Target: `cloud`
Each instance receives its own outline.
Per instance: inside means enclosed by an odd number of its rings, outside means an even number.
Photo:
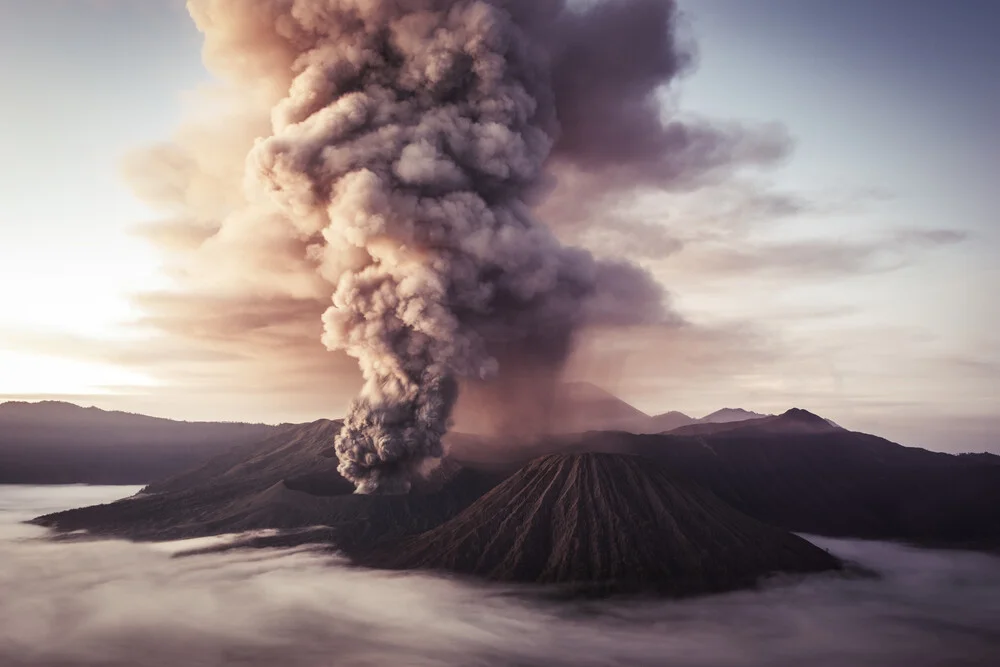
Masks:
[[[547,185],[532,194],[534,211],[568,244],[583,246],[601,258],[624,259],[654,268],[667,285],[688,288],[750,279],[810,285],[907,266],[932,250],[965,240],[964,232],[946,229],[905,229],[876,238],[838,237],[805,238],[793,227],[802,219],[863,215],[892,195],[874,188],[865,191],[805,193],[781,191],[766,179],[767,171],[790,158],[795,144],[783,126],[695,116],[684,111],[680,89],[683,76],[695,70],[694,52],[677,41],[674,5],[656,0],[592,3],[588,12],[562,12],[563,2],[509,2],[513,11],[526,14],[553,62],[553,103],[563,126],[546,169]],[[321,240],[279,210],[247,216],[246,208],[260,206],[246,189],[246,159],[258,138],[272,135],[271,110],[291,79],[291,58],[267,18],[283,3],[265,3],[258,12],[236,12],[242,28],[223,38],[258,35],[244,44],[210,44],[206,56],[214,66],[238,72],[244,90],[218,85],[197,90],[191,116],[167,141],[132,152],[122,169],[129,186],[162,216],[135,229],[161,252],[169,288],[135,297],[140,316],[128,341],[48,340],[32,331],[8,342],[19,349],[101,360],[151,373],[159,387],[123,390],[123,400],[158,414],[212,416],[213,405],[231,419],[300,419],[340,415],[361,381],[357,369],[347,357],[322,347],[322,316],[334,293],[327,276],[356,257],[329,258]],[[752,401],[769,394],[794,403],[796,397],[775,387],[784,371],[794,372],[800,359],[782,328],[789,320],[830,320],[842,315],[787,310],[747,323],[683,310],[692,302],[653,290],[609,265],[605,272],[619,278],[597,299],[607,320],[629,325],[625,305],[637,292],[643,310],[664,316],[661,324],[589,331],[578,344],[569,374],[605,378],[644,407],[668,408],[690,404],[714,408],[735,394]],[[244,59],[229,57],[240,45],[250,45]]]
[[[879,579],[826,575],[772,580],[757,590],[678,601],[616,600],[553,606],[510,588],[424,574],[381,573],[345,567],[337,558],[307,549],[239,551],[173,558],[184,544],[145,545],[118,541],[54,542],[38,539],[38,528],[0,525],[0,589],[0,661],[5,667],[159,665],[337,666],[513,664],[528,666],[671,665],[761,667],[787,663],[936,665],[949,660],[968,665],[989,665],[1000,648],[995,632],[996,601],[1000,598],[1000,561],[988,555],[913,549],[893,544],[812,538],[821,546],[879,572]],[[47,493],[41,506],[111,500],[108,492],[76,488]],[[2,499],[18,518],[26,518],[40,502],[27,491]]]
[[[575,193],[593,202],[601,196],[633,192],[638,186],[665,190],[686,190],[707,182],[722,180],[747,165],[774,165],[789,155],[791,141],[785,129],[778,123],[752,125],[731,120],[696,117],[679,111],[676,91],[670,87],[695,68],[693,45],[680,43],[676,3],[659,0],[634,0],[626,2],[594,2],[562,12],[563,2],[519,2],[514,12],[536,12],[536,20],[529,25],[537,26],[549,55],[560,131],[553,153],[553,171],[559,177],[588,187]]]
[[[172,332],[176,322],[162,322],[134,330],[131,338],[109,340],[35,330],[0,330],[0,345],[24,352],[77,361],[91,361],[137,371],[155,379],[153,386],[102,387],[103,395],[62,397],[73,402],[97,403],[102,407],[184,419],[258,421],[308,421],[322,417],[340,416],[361,383],[357,365],[345,355],[331,353],[323,348],[318,338],[307,335],[320,329],[316,318],[284,320],[283,324],[273,324],[277,319],[267,319],[267,325],[250,330],[262,321],[252,313],[240,313],[247,323],[246,331],[232,327],[224,309],[219,310],[221,322],[207,321],[201,329]],[[162,304],[158,313],[165,318],[173,314]],[[204,303],[194,306],[201,313],[209,312]],[[183,307],[187,299],[180,299],[177,307]]]
[[[711,275],[731,275],[743,278],[757,274],[827,280],[834,277],[885,272],[897,270],[918,261],[921,252],[962,242],[968,237],[965,232],[943,229],[904,229],[873,240],[851,240],[840,238],[819,238],[779,242],[751,241],[740,238],[738,243],[709,242],[698,245],[687,244],[689,255],[683,259],[688,265],[697,266],[699,272]]]
[[[558,190],[540,208],[540,214],[553,221],[554,230],[564,241],[586,248],[598,256],[624,256],[647,265],[670,261],[689,246],[712,241],[742,242],[753,230],[768,229],[796,217],[822,215],[840,204],[830,197],[823,198],[779,190],[760,177],[732,175],[716,183],[706,184],[692,190],[667,192],[649,188],[629,191],[621,197],[605,197],[600,187],[573,181],[563,190]]]
[[[211,387],[242,392],[251,387],[270,397],[294,384],[296,396],[329,391],[330,413],[341,412],[342,387],[358,388],[358,374],[341,354],[324,351],[322,315],[331,305],[336,279],[365,260],[360,251],[335,253],[310,216],[316,207],[282,209],[263,200],[247,178],[247,159],[260,139],[274,135],[272,111],[288,93],[295,71],[293,54],[310,40],[294,43],[271,20],[283,11],[281,3],[268,3],[252,13],[222,1],[196,4],[195,17],[207,31],[206,64],[230,83],[198,90],[190,119],[167,141],[132,152],[123,164],[124,177],[138,196],[161,212],[163,218],[145,223],[135,230],[161,250],[169,289],[136,297],[135,305],[143,314],[136,326],[150,338],[144,350],[132,350],[126,363],[150,363],[164,384],[179,393]],[[723,188],[741,173],[779,165],[791,152],[791,138],[779,124],[747,124],[732,120],[697,117],[681,111],[673,85],[693,67],[693,54],[677,41],[675,3],[652,0],[593,3],[571,10],[560,0],[541,3],[518,0],[507,4],[515,19],[551,61],[552,91],[537,90],[542,110],[551,106],[559,120],[551,158],[545,165],[545,184],[527,192],[538,216],[550,224],[562,241],[583,246],[616,263],[598,266],[597,273],[612,280],[587,307],[588,318],[625,323],[661,315],[668,326],[683,319],[669,308],[669,295],[640,271],[622,271],[622,261],[657,259],[681,251],[685,243],[623,205],[639,193],[685,193],[708,187]],[[771,194],[759,196],[756,216],[776,214],[799,204]],[[310,21],[308,11],[295,20]]]
[[[133,233],[140,237],[145,239],[166,252],[176,252],[180,253],[194,251],[211,238],[217,230],[210,225],[184,219],[177,219],[142,223],[134,227]]]
[[[623,330],[597,329],[589,331],[582,337],[577,354],[572,358],[568,374],[575,379],[595,382],[649,413],[658,413],[673,409],[708,412],[719,407],[720,394],[731,396],[747,395],[744,381],[758,374],[768,374],[784,355],[781,342],[757,324],[745,320],[710,325],[682,322],[671,326],[655,325],[628,328]]]
[[[949,229],[905,229],[897,232],[895,236],[899,243],[925,247],[934,247],[954,244],[963,242],[969,239],[969,233],[963,230]]]
[[[231,419],[257,421],[303,421],[342,414],[361,381],[356,365],[347,356],[330,353],[306,332],[300,335],[302,323],[296,323],[287,334],[253,332],[223,335],[216,326],[192,338],[187,329],[150,338],[111,341],[35,331],[0,331],[0,343],[28,352],[77,360],[88,359],[145,371],[160,380],[154,387],[106,387],[112,395],[96,397],[61,397],[71,401],[98,402],[100,407],[132,410],[160,416],[203,419]],[[762,371],[782,358],[781,342],[748,321],[708,326],[677,320],[640,325],[591,328],[584,332],[575,346],[566,371],[566,379],[594,382],[653,412],[691,403],[714,406],[718,401],[719,385],[727,385],[734,394],[740,390],[738,378]],[[278,343],[266,343],[277,335]]]

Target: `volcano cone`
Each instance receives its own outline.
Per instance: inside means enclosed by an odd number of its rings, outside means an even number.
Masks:
[[[531,463],[454,518],[433,530],[376,549],[357,560],[363,564],[392,569],[425,569],[450,571],[497,581],[558,584],[580,593],[599,593],[653,591],[666,594],[683,595],[721,591],[753,585],[760,577],[779,572],[815,572],[840,568],[840,562],[825,551],[788,532],[764,524],[737,511],[706,490],[673,476],[647,459],[627,455],[587,454],[546,456]]]

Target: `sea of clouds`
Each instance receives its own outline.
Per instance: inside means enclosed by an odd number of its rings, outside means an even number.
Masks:
[[[878,579],[827,575],[771,581],[759,590],[680,601],[628,600],[568,604],[543,601],[512,589],[423,574],[380,573],[348,567],[335,557],[311,549],[243,550],[179,557],[192,543],[142,545],[119,541],[52,541],[43,530],[17,523],[43,512],[113,499],[136,490],[122,487],[0,487],[0,666],[122,666],[283,665],[288,667],[414,665],[711,665],[770,666],[1000,665],[1000,558],[979,553],[931,551],[884,543],[810,538],[818,544],[880,573]]]

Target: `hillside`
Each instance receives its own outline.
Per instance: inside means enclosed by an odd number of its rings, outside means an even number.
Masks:
[[[760,577],[777,572],[812,572],[839,568],[838,560],[801,538],[763,524],[732,509],[709,492],[668,475],[657,466],[634,456],[601,454],[553,455],[532,462],[450,521],[430,531],[376,549],[357,558],[363,564],[396,569],[444,570],[498,581],[555,584],[583,593],[654,591],[678,595],[721,591],[751,585]]]
[[[428,529],[457,514],[501,480],[492,475],[446,465],[437,478],[418,486],[407,496],[353,495],[353,486],[336,472],[337,462],[331,445],[342,423],[323,419],[311,424],[285,427],[269,439],[235,448],[190,471],[147,486],[140,494],[114,503],[57,513],[37,518],[34,522],[63,532],[86,530],[96,534],[142,540],[164,540],[266,529],[336,528],[338,542],[366,541]]]
[[[872,435],[847,431],[807,412],[794,409],[780,416],[745,422],[726,429],[705,433],[687,433],[688,427],[660,436],[617,435],[619,448],[647,456],[704,485],[739,510],[764,521],[793,531],[834,536],[905,540],[930,545],[985,548],[1000,548],[1000,471],[999,458],[988,456],[959,456],[903,446]]]
[[[707,432],[731,424],[752,420],[764,419],[774,417],[740,409],[724,408],[698,419],[693,418],[681,412],[671,411],[650,417],[642,416],[627,421],[623,420],[606,428],[593,430],[620,430],[638,434],[655,434],[669,432],[679,429],[693,429],[697,431]]]
[[[799,433],[822,433],[843,430],[828,420],[802,409],[794,408],[780,415],[774,416],[759,416],[741,420],[706,421],[707,417],[695,423],[679,427],[670,431],[670,435],[701,435],[718,434],[736,431],[775,435]]]
[[[722,424],[732,422],[737,422],[756,419],[773,416],[774,415],[766,415],[750,411],[740,408],[723,408],[701,418],[697,420],[700,423]]]
[[[613,430],[626,427],[641,420],[649,419],[649,416],[606,390],[593,384],[582,382],[566,384],[556,403],[553,421],[557,433],[570,433],[591,430]]]
[[[627,428],[623,429],[631,432],[649,434],[666,432],[695,423],[696,420],[683,413],[675,411],[671,411],[653,416],[644,421],[636,421]]]
[[[559,453],[601,452],[638,454],[665,465],[672,472],[693,479],[742,512],[787,530],[828,536],[902,540],[932,546],[1000,550],[1000,457],[990,454],[950,454],[903,446],[875,436],[846,430],[810,412],[794,408],[781,415],[721,424],[693,424],[668,433],[597,432],[549,438],[519,452],[508,452],[507,466],[509,471],[535,457]],[[456,456],[465,456],[467,451],[456,448]]]
[[[642,455],[667,467],[671,474],[691,479],[743,513],[784,529],[821,535],[905,540],[926,545],[1000,549],[1000,457],[986,454],[958,456],[902,446],[871,435],[846,431],[807,411],[791,410],[782,415],[714,426],[706,432],[641,435],[618,431],[549,437],[512,449],[507,442],[457,435],[450,437],[451,462],[442,468],[440,478],[415,489],[418,500],[394,498],[374,502],[352,495],[352,486],[338,475],[332,444],[340,423],[323,420],[311,424],[281,427],[269,438],[235,447],[183,473],[149,485],[141,496],[103,507],[81,509],[41,518],[38,522],[62,530],[88,529],[98,533],[153,540],[259,528],[303,528],[315,525],[347,525],[356,517],[376,517],[371,535],[410,532],[450,517],[529,461],[549,454],[593,452]],[[445,490],[438,506],[441,512],[422,510],[426,497]]]
[[[39,403],[9,402],[0,404],[0,483],[41,484],[91,483],[96,484],[140,484],[171,475],[197,465],[230,448],[261,440],[278,431],[280,427],[258,424],[203,422],[185,422],[83,407],[63,402],[48,401]]]

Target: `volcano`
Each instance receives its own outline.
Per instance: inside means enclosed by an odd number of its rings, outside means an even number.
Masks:
[[[172,540],[271,529],[286,531],[324,528],[326,537],[345,544],[411,534],[430,529],[455,516],[504,478],[493,473],[449,466],[439,469],[440,478],[426,480],[407,495],[354,495],[354,486],[337,473],[337,461],[330,445],[342,426],[339,421],[321,420],[310,424],[285,428],[267,440],[235,448],[198,467],[171,478],[148,485],[139,494],[108,504],[63,511],[33,519],[33,523],[64,533],[85,530],[95,535],[146,541]]]
[[[449,521],[429,531],[378,547],[354,558],[359,564],[388,569],[421,569],[447,571],[498,581],[549,584],[576,595],[642,592],[683,595],[722,591],[751,586],[763,576],[780,572],[802,573],[838,569],[841,563],[825,551],[792,534],[764,524],[741,513],[699,486],[677,479],[647,459],[628,455],[590,453],[546,456],[531,463]]]

